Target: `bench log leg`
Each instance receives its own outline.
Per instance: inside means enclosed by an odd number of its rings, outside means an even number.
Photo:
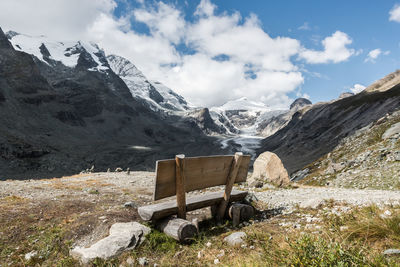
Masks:
[[[196,227],[192,222],[179,218],[170,217],[158,222],[157,222],[156,226],[159,230],[164,232],[167,235],[182,243],[190,243],[198,232]]]
[[[253,217],[254,215],[254,209],[252,206],[244,204],[238,203],[234,203],[229,207],[228,212],[228,216],[232,219],[232,223],[234,227],[238,226],[241,220],[242,221],[246,221]]]

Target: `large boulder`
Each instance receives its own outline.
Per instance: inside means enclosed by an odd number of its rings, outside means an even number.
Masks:
[[[290,181],[288,173],[279,157],[275,154],[271,152],[265,152],[260,154],[258,158],[254,161],[253,172],[252,176],[248,181],[251,186],[255,186],[266,183],[271,183],[278,186],[283,186],[289,184]]]
[[[133,249],[137,246],[143,241],[145,236],[150,233],[151,229],[148,227],[136,222],[130,222],[126,223],[116,223],[112,225],[110,229],[109,236],[99,241],[88,248],[76,246],[75,248],[71,250],[71,256],[79,260],[84,264],[88,263],[96,258],[108,259],[117,255],[126,250]]]

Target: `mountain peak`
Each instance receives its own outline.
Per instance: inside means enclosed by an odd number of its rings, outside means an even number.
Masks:
[[[6,35],[2,30],[0,26],[0,48],[12,48],[12,46],[9,41]]]
[[[246,110],[251,111],[255,110],[262,111],[267,111],[271,110],[267,105],[261,102],[258,102],[250,100],[246,97],[242,97],[235,100],[231,100],[227,102],[223,105],[219,107],[215,107],[216,109],[229,110]]]
[[[310,105],[313,103],[309,100],[305,98],[297,98],[290,106],[290,110],[294,109],[298,109],[297,110],[305,106]]]

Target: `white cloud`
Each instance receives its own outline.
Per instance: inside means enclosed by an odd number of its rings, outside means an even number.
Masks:
[[[315,51],[304,48],[298,40],[282,36],[272,37],[266,33],[256,15],[252,14],[244,18],[238,12],[217,14],[218,7],[209,0],[202,0],[196,8],[194,21],[185,20],[185,14],[173,5],[160,2],[137,1],[141,6],[124,13],[125,17],[117,18],[112,14],[117,5],[115,0],[37,0],[33,1],[13,0],[0,0],[0,26],[29,34],[45,34],[53,38],[61,40],[68,39],[72,40],[83,39],[97,42],[109,54],[114,53],[128,58],[151,79],[158,80],[179,93],[195,104],[209,106],[222,104],[226,101],[245,96],[250,99],[263,101],[271,107],[286,107],[293,101],[287,95],[304,83],[303,72],[295,57],[303,58],[309,63],[337,63],[348,59],[355,51],[346,47],[351,43],[351,39],[345,33],[338,31],[323,40],[324,51]],[[132,21],[144,24],[149,30],[148,34],[136,31],[132,26]],[[184,46],[187,50],[178,50],[177,46]]]
[[[359,84],[354,84],[354,86],[350,88],[350,91],[355,94],[356,94],[362,91],[366,88],[366,86]]]
[[[396,4],[390,11],[389,13],[390,17],[389,15],[389,21],[393,21],[398,22],[400,23],[400,5]]]
[[[0,26],[6,29],[33,35],[48,35],[58,40],[73,39],[84,39],[88,28],[93,24],[101,13],[105,13],[110,14],[117,5],[113,0],[37,0],[33,1],[19,0],[0,0]]]
[[[381,55],[389,55],[390,53],[390,51],[382,51],[381,49],[377,48],[378,49],[374,49],[369,52],[366,59],[365,58],[364,62],[368,62],[375,63],[377,58]]]
[[[300,58],[305,59],[307,63],[315,64],[322,63],[338,63],[347,60],[351,56],[355,54],[355,50],[347,47],[348,44],[349,46],[352,42],[351,38],[345,33],[340,31],[337,31],[330,36],[325,38],[322,42],[324,49],[323,51],[319,51],[311,50],[303,48],[303,49],[300,53]]]
[[[311,28],[308,22],[304,22],[303,25],[302,25],[299,27],[298,28],[299,30],[303,30],[308,31],[306,30],[311,30]]]
[[[179,43],[184,33],[185,22],[179,10],[162,2],[156,3],[156,8],[145,8],[135,9],[133,13],[136,21],[141,22],[145,24],[149,27],[153,36],[161,35],[159,36],[170,41],[175,44]]]

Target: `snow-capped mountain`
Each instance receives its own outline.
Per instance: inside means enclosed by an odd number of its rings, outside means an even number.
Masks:
[[[157,111],[161,110],[166,112],[173,111],[183,111],[188,110],[190,106],[185,99],[161,83],[156,81],[149,81],[135,65],[125,58],[115,55],[106,56],[103,50],[93,43],[79,41],[77,42],[64,42],[54,41],[44,36],[31,36],[10,31],[6,35],[15,50],[25,52],[34,56],[39,60],[52,67],[58,66],[71,68],[82,67],[90,71],[106,72],[111,70],[121,78],[127,85],[133,97],[149,105],[151,109]]]
[[[6,33],[6,35],[15,50],[22,51],[35,56],[38,59],[50,65],[55,65],[60,63],[67,67],[73,68],[77,66],[81,61],[86,60],[87,69],[91,71],[104,71],[109,70],[109,66],[105,57],[105,52],[95,44],[80,41],[76,42],[60,42],[54,41],[44,36],[31,36],[10,31]]]
[[[128,60],[120,56],[114,55],[108,55],[107,59],[112,70],[124,80],[131,92],[133,97],[142,99],[148,102],[154,110],[158,110],[171,111],[182,111],[187,110],[191,107],[184,98],[173,91],[161,83],[156,81],[149,81],[135,65]]]
[[[216,122],[218,124],[225,127],[228,133],[235,134],[243,132],[254,133],[260,123],[272,117],[280,114],[286,111],[282,110],[273,110],[262,102],[252,101],[244,97],[238,99],[226,102],[224,105],[218,107],[214,107],[210,109],[211,116]]]

